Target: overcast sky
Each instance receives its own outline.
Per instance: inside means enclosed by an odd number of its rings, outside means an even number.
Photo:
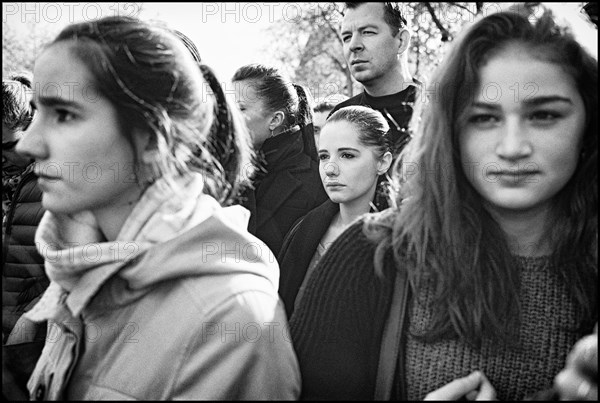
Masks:
[[[264,3],[241,3],[145,3],[142,17],[160,19],[189,36],[195,42],[199,49],[203,60],[215,69],[221,80],[229,80],[237,68],[245,64],[259,62],[265,62],[269,56],[263,52],[268,46],[268,40],[262,32],[269,23],[274,18],[277,8],[267,8]],[[281,6],[286,3],[277,3]]]
[[[102,10],[97,3],[62,3],[2,3],[3,24],[8,24],[18,29],[26,29],[25,21],[34,19],[37,24],[51,24],[58,30],[70,23],[97,18],[106,14],[112,15],[116,14],[120,4],[122,13],[126,15],[136,15],[143,19],[156,19],[164,21],[170,26],[181,31],[191,38],[197,45],[204,61],[216,70],[221,81],[229,80],[237,68],[245,64],[256,62],[270,63],[268,48],[268,40],[262,32],[267,25],[283,16],[292,22],[298,12],[297,3],[247,3],[243,2],[231,3],[143,3],[141,14],[132,3],[102,3]]]

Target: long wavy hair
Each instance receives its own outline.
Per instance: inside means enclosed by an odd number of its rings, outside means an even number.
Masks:
[[[202,173],[205,179],[205,192],[213,196],[222,204],[229,204],[236,199],[240,184],[246,181],[248,167],[252,168],[250,138],[242,119],[235,116],[235,109],[229,106],[211,71],[199,66],[195,56],[181,36],[165,26],[141,21],[134,18],[118,16],[74,24],[65,28],[49,46],[61,42],[69,42],[71,52],[88,68],[94,80],[92,89],[109,100],[116,108],[123,133],[134,148],[132,136],[137,129],[151,134],[150,149],[156,157],[149,169],[156,180],[160,176],[173,176],[193,171]],[[212,143],[217,140],[229,146],[224,152],[224,147]],[[135,161],[138,167],[145,168],[143,162]]]
[[[598,127],[597,60],[584,49],[567,28],[558,25],[548,11],[535,22],[530,22],[527,17],[510,12],[502,12],[482,18],[462,34],[431,80],[436,86],[435,98],[420,102],[412,121],[413,138],[394,166],[395,187],[398,191],[396,210],[371,217],[365,224],[365,232],[378,243],[375,259],[377,274],[383,275],[383,257],[392,249],[397,266],[406,267],[413,292],[417,291],[425,278],[434,280],[436,293],[430,327],[423,339],[433,341],[450,336],[460,338],[474,345],[479,345],[483,337],[514,343],[520,315],[519,299],[520,285],[519,269],[511,252],[504,232],[484,207],[483,199],[470,184],[462,168],[458,140],[461,117],[471,102],[480,82],[480,71],[487,61],[512,44],[523,46],[536,58],[562,66],[573,79],[584,101],[586,112],[586,121],[582,152],[574,175],[556,196],[553,204],[555,221],[549,231],[552,244],[551,264],[585,313],[584,328],[597,321],[597,244],[598,238],[597,145]]]

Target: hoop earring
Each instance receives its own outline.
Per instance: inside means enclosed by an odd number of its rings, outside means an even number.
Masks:
[[[270,138],[271,138],[275,137],[274,132],[274,130],[270,130]]]

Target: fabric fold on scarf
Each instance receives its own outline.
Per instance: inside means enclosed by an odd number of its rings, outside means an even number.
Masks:
[[[66,304],[72,316],[77,317],[104,283],[134,259],[138,259],[152,246],[172,239],[196,226],[209,217],[220,207],[215,199],[203,193],[203,180],[201,174],[194,173],[175,178],[162,178],[158,180],[146,190],[124,223],[116,240],[108,242],[104,240],[98,225],[92,213],[87,211],[73,215],[57,214],[47,211],[41,221],[36,234],[36,244],[39,251],[45,259],[45,269],[51,283],[39,302],[25,316],[32,321],[41,321],[60,318],[61,305]]]

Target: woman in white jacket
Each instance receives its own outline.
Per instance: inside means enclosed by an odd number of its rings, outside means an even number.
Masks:
[[[22,320],[50,321],[46,345],[27,387],[33,399],[133,399],[156,400],[187,399],[293,399],[299,396],[300,378],[296,359],[288,335],[285,315],[277,296],[278,267],[265,245],[246,231],[248,212],[238,206],[226,207],[236,196],[250,160],[247,133],[225,101],[220,87],[211,89],[201,71],[180,38],[167,29],[126,17],[113,17],[67,26],[38,58],[34,69],[36,117],[17,150],[35,160],[46,213],[35,236],[38,249],[44,255],[51,284],[39,303]],[[228,119],[215,121],[217,115]]]

